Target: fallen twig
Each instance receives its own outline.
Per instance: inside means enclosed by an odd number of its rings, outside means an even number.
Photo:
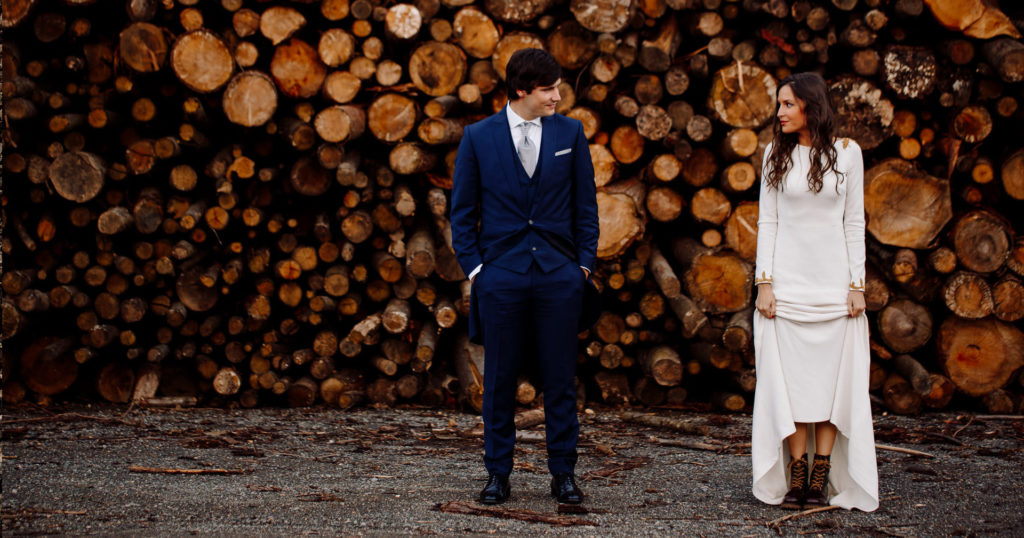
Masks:
[[[114,418],[85,415],[78,413],[62,413],[46,417],[39,417],[20,419],[13,419],[3,420],[0,424],[31,423],[57,421],[64,419],[72,419],[91,420],[103,422],[113,422],[131,426],[144,426],[141,423]]]
[[[254,491],[265,492],[278,492],[284,490],[280,487],[276,486],[265,486],[254,484],[247,484],[246,487]]]
[[[315,461],[320,463],[335,464],[338,462],[338,457],[331,458],[310,456],[288,452],[268,450],[263,451],[265,455],[284,456],[297,458],[311,461]],[[342,443],[334,443],[338,445]]]
[[[766,523],[766,526],[770,528],[777,528],[782,523],[786,521],[813,514],[832,510],[839,509],[839,506],[830,505],[828,506],[824,506],[798,512],[776,519]]]
[[[597,451],[606,456],[613,457],[618,454],[610,447],[602,444],[593,443],[588,444]]]
[[[544,442],[546,438],[544,432],[524,431],[516,431],[516,442],[532,442],[537,443]]]
[[[937,432],[933,432],[925,430],[915,429],[914,432],[919,433],[923,435],[946,441],[952,444],[967,447],[967,443],[955,438],[955,437]]]
[[[545,432],[523,431],[516,430],[516,442],[545,442]],[[482,424],[478,424],[477,426],[471,429],[461,432],[461,435],[465,437],[483,437],[484,433]]]
[[[884,450],[908,454],[916,456],[931,458],[935,458],[935,455],[911,449],[910,449],[888,445],[885,445],[876,443],[875,447],[879,450]]]
[[[194,396],[174,396],[170,397],[157,397],[142,399],[140,403],[149,407],[191,407],[197,405],[198,401],[198,398]]]
[[[484,516],[524,521],[534,523],[546,523],[551,525],[567,527],[580,525],[587,526],[598,526],[597,523],[582,518],[567,516],[551,515],[523,509],[488,507],[460,501],[452,501],[435,505],[434,510],[449,513]]]
[[[545,423],[545,413],[543,408],[537,408],[517,413],[514,417],[515,425],[517,429],[524,429]]]
[[[143,473],[174,474],[207,474],[228,475],[243,474],[253,472],[249,469],[184,469],[162,468],[154,468],[138,466],[131,466],[129,470],[132,472]]]
[[[971,418],[973,419],[984,420],[1024,420],[1024,415],[977,415]]]
[[[134,408],[136,401],[132,400],[129,405],[125,412],[120,415],[120,418],[123,419],[131,413],[131,412]]]
[[[649,441],[659,445],[686,448],[696,450],[703,450],[716,452],[720,452],[727,449],[728,445],[708,443],[697,441],[693,441],[678,439],[661,439],[650,435]]]
[[[319,493],[301,494],[299,500],[305,502],[340,502],[344,500],[340,497],[329,493]]]
[[[736,449],[750,448],[752,443],[738,443],[724,444],[717,441],[711,443],[707,443],[698,441],[690,441],[679,439],[664,439],[650,436],[649,441],[660,445],[687,448],[697,450],[703,450],[721,453]]]
[[[649,458],[644,457],[628,460],[616,465],[615,464],[603,467],[603,468],[587,472],[580,479],[586,481],[596,478],[607,478],[621,472],[635,469],[643,466],[649,463]]]
[[[3,514],[3,519],[15,519],[24,515],[45,514],[74,515],[85,515],[88,513],[84,510],[69,510],[55,509],[33,508],[21,508],[11,511],[14,513],[7,513]]]
[[[655,427],[671,429],[685,433],[701,435],[705,435],[709,434],[707,426],[692,419],[683,419],[632,412],[619,414],[619,418],[625,421]]]
[[[967,423],[951,435],[955,438],[958,435],[965,429],[968,427],[974,422],[975,418],[974,416],[971,416]]]

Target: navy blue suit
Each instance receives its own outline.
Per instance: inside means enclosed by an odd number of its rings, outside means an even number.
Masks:
[[[511,472],[515,438],[514,411],[519,366],[526,360],[537,360],[543,383],[549,470],[554,474],[574,472],[578,431],[574,385],[579,315],[585,278],[580,266],[594,268],[599,230],[593,169],[588,144],[580,122],[557,114],[543,118],[537,169],[528,177],[516,153],[505,109],[465,129],[456,157],[451,202],[452,238],[458,261],[467,275],[482,263],[483,267],[474,280],[471,296],[470,337],[485,347],[483,420],[485,427],[485,462],[488,472],[502,474]]]

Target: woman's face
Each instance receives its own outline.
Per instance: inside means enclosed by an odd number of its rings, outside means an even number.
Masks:
[[[779,92],[778,104],[779,108],[777,114],[781,127],[782,133],[799,133],[803,131],[807,131],[807,122],[804,107],[805,103],[794,95],[794,94],[789,84],[781,88]]]

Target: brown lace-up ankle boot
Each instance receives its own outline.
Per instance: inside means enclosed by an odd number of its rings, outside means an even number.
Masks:
[[[798,459],[791,458],[788,468],[790,475],[790,489],[784,497],[781,507],[784,509],[797,510],[801,509],[805,501],[806,495],[806,486],[808,474],[808,463],[805,454]]]
[[[810,472],[810,478],[805,505],[809,508],[824,506],[828,504],[828,498],[827,494],[828,484],[828,476],[830,469],[830,456],[815,455],[812,468]]]

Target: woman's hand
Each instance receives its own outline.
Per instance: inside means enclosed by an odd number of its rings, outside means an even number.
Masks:
[[[776,302],[773,290],[771,284],[767,283],[762,283],[757,286],[758,291],[755,306],[758,311],[765,317],[770,319],[775,317],[776,309]]]
[[[863,313],[866,307],[866,303],[863,291],[859,291],[851,290],[848,295],[848,310],[850,317],[856,317]]]

